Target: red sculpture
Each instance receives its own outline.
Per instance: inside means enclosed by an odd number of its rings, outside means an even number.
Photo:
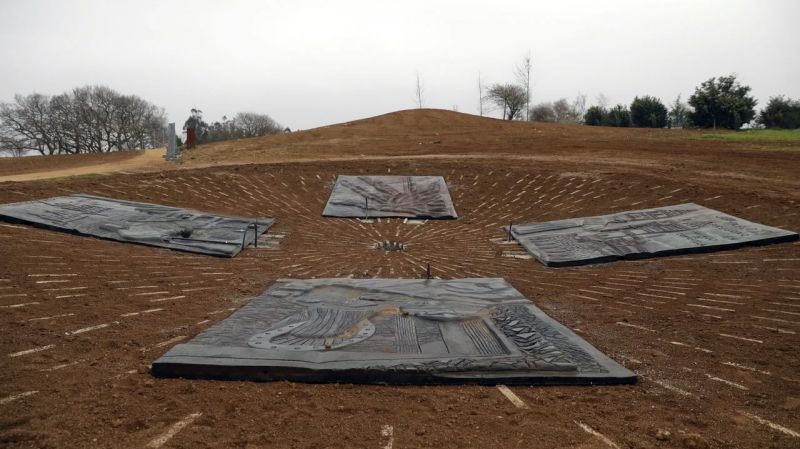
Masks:
[[[186,133],[187,131],[186,147],[190,149],[195,147],[196,145],[196,135],[195,128],[191,127],[186,129]]]

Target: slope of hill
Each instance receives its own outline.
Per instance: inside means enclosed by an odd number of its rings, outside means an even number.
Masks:
[[[391,158],[465,160],[469,159],[551,161],[590,163],[598,170],[660,172],[670,176],[702,177],[707,182],[724,185],[758,181],[764,188],[791,195],[800,187],[796,171],[800,164],[800,141],[736,141],[703,139],[704,131],[594,127],[532,122],[512,122],[443,110],[413,109],[292,133],[211,143],[183,153],[181,163],[171,165],[155,158],[135,158],[140,152],[15,159],[0,159],[0,182],[130,170],[139,172],[259,163],[278,163],[294,161],[387,159]],[[116,167],[124,160],[124,168]]]
[[[796,171],[800,164],[800,142],[742,142],[702,139],[703,131],[658,129],[615,128],[530,122],[512,122],[443,110],[422,109],[400,111],[374,117],[288,134],[206,144],[184,154],[185,167],[309,160],[346,160],[398,158],[481,159],[515,159],[591,163],[599,170],[637,170],[667,172],[671,176],[701,176],[721,184],[757,181],[777,190],[791,194],[800,186]]]

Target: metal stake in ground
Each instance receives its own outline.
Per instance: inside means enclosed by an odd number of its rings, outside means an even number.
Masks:
[[[254,222],[253,224],[254,230],[254,248],[257,248],[258,246],[258,234],[259,236],[258,229],[258,222]]]
[[[365,197],[365,219],[368,219],[369,217],[368,211],[369,211],[368,201],[368,197]]]
[[[241,248],[243,251],[246,247],[246,238],[248,231],[251,227],[256,226],[253,224],[248,224],[244,230],[242,237]],[[257,244],[257,234],[256,236],[256,246]]]
[[[432,279],[432,277],[431,266],[429,262],[427,265],[426,273],[426,277],[428,280]]]
[[[512,226],[513,222],[510,222],[509,224],[507,236],[507,241],[510,242],[512,241]]]

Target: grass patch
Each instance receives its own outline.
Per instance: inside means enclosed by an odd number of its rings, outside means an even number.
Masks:
[[[702,134],[702,139],[715,139],[731,141],[800,141],[800,131],[788,130],[765,129],[763,130],[756,130],[734,131],[724,132],[709,134]]]

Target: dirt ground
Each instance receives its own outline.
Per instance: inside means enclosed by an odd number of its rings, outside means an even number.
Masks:
[[[278,220],[270,232],[281,244],[272,248],[251,248],[230,260],[82,237],[0,222],[0,446],[9,447],[419,448],[796,448],[800,443],[800,243],[789,243],[704,254],[620,262],[576,268],[546,268],[534,260],[506,256],[524,253],[520,246],[497,243],[503,224],[592,215],[692,201],[753,221],[800,231],[798,181],[800,150],[788,144],[734,144],[698,139],[689,132],[596,129],[574,126],[507,123],[441,111],[410,111],[299,133],[201,147],[188,153],[176,169],[150,168],[153,172],[0,184],[0,203],[79,192],[247,216],[272,216]],[[510,387],[525,407],[517,407],[498,388],[473,386],[413,387],[198,381],[154,379],[147,366],[176,343],[187,340],[222,319],[277,279],[346,276],[421,277],[428,262],[439,278],[503,277],[546,312],[641,377],[634,386],[560,387]],[[367,224],[345,219],[322,219],[321,213],[337,174],[442,174],[448,182],[460,219],[413,225],[394,219]],[[384,240],[403,241],[406,252],[376,252],[371,244]]]
[[[158,149],[120,152],[98,155],[89,154],[40,157],[8,158],[0,162],[0,182],[13,182],[28,181],[80,176],[101,175],[147,171],[170,168],[170,164],[163,160],[166,151],[162,148]]]

